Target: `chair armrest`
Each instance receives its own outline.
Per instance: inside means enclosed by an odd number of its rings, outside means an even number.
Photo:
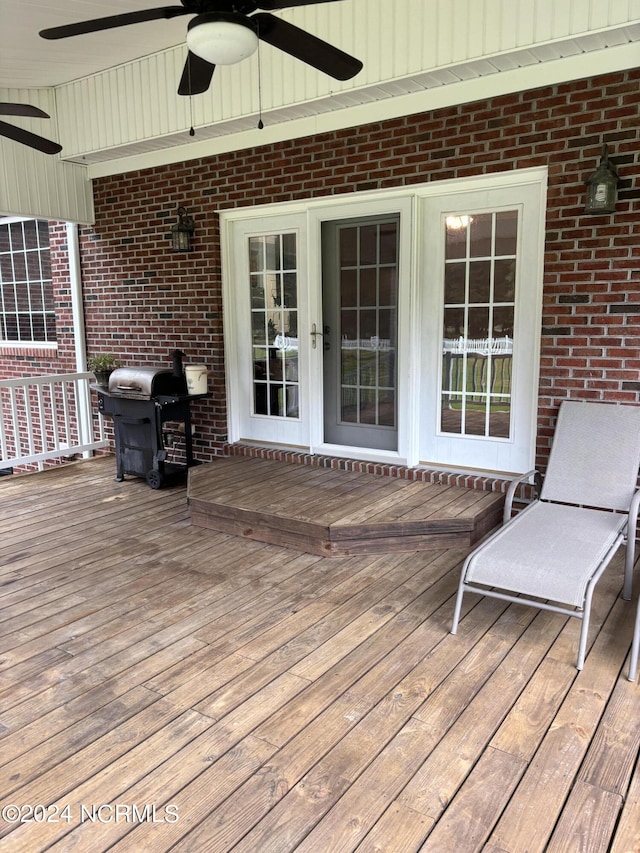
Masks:
[[[539,495],[541,480],[541,475],[535,468],[512,480],[509,486],[506,495],[503,516],[503,524],[505,524],[511,519],[513,501],[518,487],[525,483],[529,482],[533,476],[536,489]]]
[[[624,600],[630,600],[632,595],[632,582],[635,560],[637,527],[638,515],[640,507],[640,490],[636,490],[633,495],[629,505],[626,532],[626,544],[625,567],[623,594]]]
[[[634,493],[630,503],[628,512],[627,533],[630,540],[635,542],[638,517],[640,506],[640,488],[634,492]]]

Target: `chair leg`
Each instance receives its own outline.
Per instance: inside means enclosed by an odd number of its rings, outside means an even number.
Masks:
[[[623,598],[625,600],[630,600],[632,596],[632,585],[635,556],[635,541],[628,537],[626,543],[624,575]]]
[[[464,580],[461,578],[458,589],[450,633],[455,635],[457,632],[463,597],[464,593]]]
[[[640,601],[639,601],[636,613],[635,624],[631,652],[629,672],[628,678],[630,682],[636,680],[638,660],[640,649]]]
[[[585,657],[588,631],[588,622],[585,615],[583,618],[583,623],[580,636],[578,655],[576,667],[579,672],[583,669]]]
[[[583,669],[586,651],[590,618],[590,613],[593,590],[591,585],[587,591],[582,618],[582,625],[579,642],[578,657],[576,666],[579,671]]]

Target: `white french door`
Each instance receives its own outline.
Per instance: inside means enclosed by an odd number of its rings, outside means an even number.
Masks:
[[[248,219],[233,223],[228,255],[232,276],[225,294],[225,337],[231,421],[230,436],[234,441],[245,440],[308,448],[309,440],[309,396],[308,392],[309,354],[307,263],[307,241],[304,215],[285,215]]]
[[[399,237],[399,216],[380,216],[324,222],[322,233],[323,277],[323,307],[324,441],[331,444],[396,451],[398,443],[397,378]]]
[[[520,473],[534,467],[541,311],[546,170],[528,170],[461,181],[442,182],[349,198],[300,202],[264,209],[222,212],[225,351],[227,374],[230,442],[248,441],[374,461],[501,472]]]

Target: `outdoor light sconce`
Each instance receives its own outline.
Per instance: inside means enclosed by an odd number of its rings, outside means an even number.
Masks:
[[[586,179],[587,196],[584,214],[596,215],[614,213],[617,201],[618,175],[616,168],[608,158],[608,147],[606,142],[603,146],[601,160],[597,169]]]
[[[175,252],[187,252],[192,250],[192,246],[191,239],[194,232],[194,222],[192,218],[188,216],[185,207],[178,207],[178,223],[171,227],[172,249]]]

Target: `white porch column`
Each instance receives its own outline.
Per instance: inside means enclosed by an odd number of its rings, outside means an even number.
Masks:
[[[77,223],[67,222],[67,239],[70,285],[72,304],[73,327],[76,367],[76,372],[81,373],[87,371],[87,363],[85,347],[85,329],[82,290],[82,284]],[[79,382],[77,388],[77,412],[80,444],[88,444],[92,441],[91,408],[90,394],[87,382]],[[85,451],[82,456],[86,458],[92,456],[92,451]]]

